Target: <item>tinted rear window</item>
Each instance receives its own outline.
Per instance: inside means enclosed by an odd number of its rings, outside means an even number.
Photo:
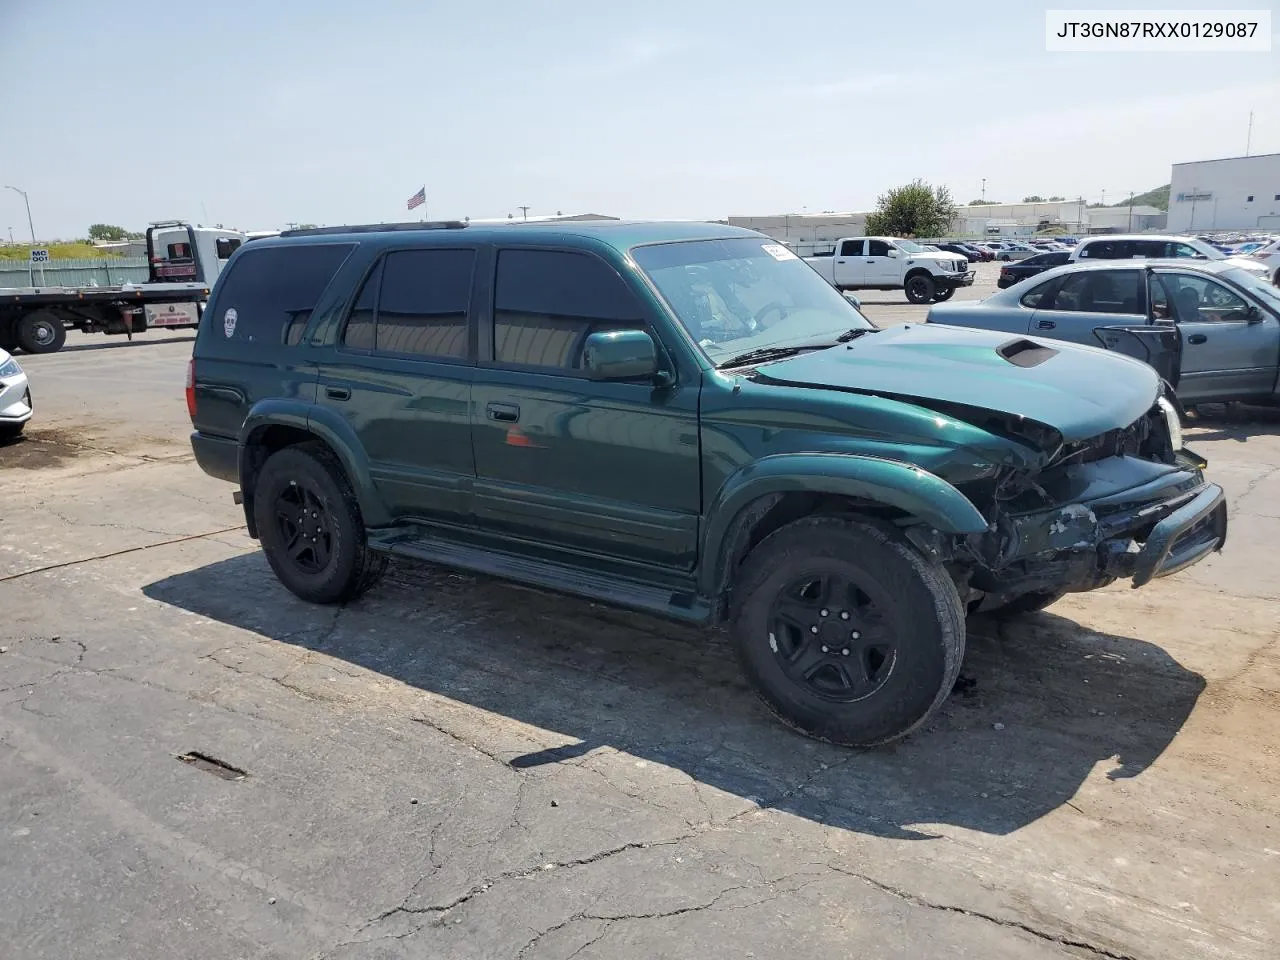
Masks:
[[[216,315],[210,321],[212,328],[219,337],[235,340],[292,345],[297,343],[323,291],[355,246],[350,244],[248,247],[220,282],[216,302]]]

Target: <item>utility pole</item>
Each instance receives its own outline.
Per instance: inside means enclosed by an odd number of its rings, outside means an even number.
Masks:
[[[33,224],[28,195],[26,191],[14,186],[10,186],[6,185],[6,189],[13,190],[21,195],[25,202],[31,236],[32,243],[36,244],[36,235]]]
[[[1105,207],[1105,201],[1106,191],[1104,188],[1101,192],[1101,202],[1100,200],[1101,205]]]
[[[1249,155],[1251,144],[1251,136],[1254,113],[1252,109],[1249,114],[1247,138],[1246,141],[1246,146],[1244,154],[1247,158]]]
[[[1194,219],[1198,193],[1198,186],[1193,186],[1192,195],[1192,207],[1190,217],[1189,230],[1194,230]]]
[[[1132,219],[1133,215],[1133,207],[1134,191],[1131,190],[1129,197],[1128,226],[1128,231],[1126,232],[1132,233],[1133,229]]]
[[[527,212],[530,207],[527,205],[520,205],[516,208],[522,210],[522,220],[527,221]]]
[[[985,185],[987,181],[987,178],[981,178],[981,200],[985,203]]]
[[[8,229],[9,235],[9,242],[11,245],[14,243],[13,232],[13,227],[9,225]]]

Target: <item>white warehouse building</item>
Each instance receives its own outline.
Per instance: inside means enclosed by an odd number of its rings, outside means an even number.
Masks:
[[[1280,153],[1174,164],[1172,168],[1168,222],[1170,232],[1187,234],[1215,230],[1243,230],[1280,231]]]

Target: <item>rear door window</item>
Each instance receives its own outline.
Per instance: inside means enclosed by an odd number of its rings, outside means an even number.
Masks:
[[[1022,306],[1034,309],[1038,308],[1043,309],[1051,306],[1056,291],[1062,282],[1063,277],[1055,277],[1034,287],[1022,296],[1019,302]]]
[[[209,322],[217,334],[231,340],[293,345],[301,341],[301,334],[327,285],[354,248],[353,244],[298,244],[272,247],[250,247],[221,278],[216,298],[216,315]]]
[[[467,249],[421,249],[392,252],[385,257],[377,305],[374,348],[377,352],[436,359],[466,360],[470,352],[468,312],[476,251]]]
[[[1142,274],[1139,270],[1098,270],[1080,272],[1067,275],[1054,297],[1052,305],[1041,304],[1041,309],[1095,313],[1134,314],[1140,313]]]

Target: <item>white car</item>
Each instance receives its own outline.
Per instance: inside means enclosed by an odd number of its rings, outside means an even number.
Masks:
[[[22,431],[33,412],[30,389],[26,375],[17,361],[6,351],[0,348],[0,441],[16,438]]]
[[[1277,239],[1247,255],[1249,258],[1261,264],[1266,268],[1268,276],[1276,286],[1280,286],[1280,239]]]
[[[1091,262],[1096,260],[1185,258],[1223,262],[1261,277],[1268,272],[1253,258],[1229,256],[1210,244],[1193,237],[1165,235],[1101,235],[1083,239],[1071,254],[1070,262]]]

